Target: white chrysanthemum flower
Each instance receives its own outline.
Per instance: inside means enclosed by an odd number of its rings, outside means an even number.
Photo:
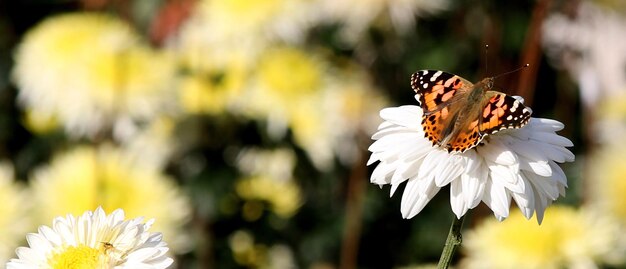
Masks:
[[[143,216],[160,220],[153,226],[167,237],[171,250],[175,253],[183,253],[190,250],[192,242],[185,227],[191,216],[190,200],[173,180],[152,164],[137,160],[138,156],[129,153],[120,148],[107,145],[97,147],[81,146],[55,155],[50,164],[35,170],[31,178],[32,201],[34,208],[32,216],[39,224],[56,216],[67,213],[78,214],[101,205],[106,211],[122,207],[129,217]]]
[[[574,155],[564,147],[572,146],[571,141],[554,133],[563,128],[563,124],[557,121],[546,119],[531,118],[528,124],[520,129],[504,130],[487,137],[480,146],[461,153],[451,154],[444,149],[432,146],[431,142],[425,138],[421,123],[422,109],[416,105],[382,109],[380,115],[385,121],[380,125],[377,133],[373,135],[374,142],[369,149],[372,153],[367,165],[380,161],[371,176],[371,182],[379,185],[390,184],[392,195],[400,184],[407,181],[401,204],[401,210],[403,218],[411,218],[418,214],[442,187],[450,184],[450,200],[453,211],[459,218],[482,201],[489,206],[499,220],[507,218],[512,197],[527,219],[536,212],[538,222],[542,221],[544,210],[558,197],[564,195],[567,185],[566,176],[556,162],[574,161]]]
[[[8,262],[6,267],[12,269],[27,268],[166,268],[174,262],[166,254],[169,250],[160,233],[152,233],[148,231],[154,222],[154,218],[144,223],[141,217],[125,221],[123,210],[119,209],[107,216],[103,209],[99,207],[94,212],[88,211],[78,217],[68,214],[66,218],[60,217],[55,218],[51,227],[41,226],[37,233],[27,234],[28,247],[19,247],[16,252],[19,257]]]
[[[18,98],[25,108],[56,119],[70,134],[78,136],[94,136],[105,130],[115,129],[120,120],[128,118],[139,121],[151,119],[162,112],[170,104],[175,73],[174,60],[165,53],[151,49],[147,44],[140,42],[139,36],[123,21],[115,17],[96,13],[75,13],[56,16],[46,19],[28,32],[16,51],[13,78],[19,90]]]

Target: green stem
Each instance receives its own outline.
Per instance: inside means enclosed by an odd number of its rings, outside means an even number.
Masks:
[[[458,219],[454,216],[445,245],[440,258],[437,269],[447,269],[450,265],[455,252],[462,242],[462,236],[461,231],[465,217],[469,212],[465,214]]]

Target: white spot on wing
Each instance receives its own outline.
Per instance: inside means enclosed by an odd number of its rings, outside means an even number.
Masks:
[[[431,82],[434,82],[438,77],[439,76],[442,74],[442,71],[439,71],[434,74],[433,75],[430,79]]]
[[[423,86],[424,88],[428,88],[428,83],[424,83]]]

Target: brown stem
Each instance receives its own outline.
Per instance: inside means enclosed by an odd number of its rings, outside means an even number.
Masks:
[[[362,152],[359,160],[354,165],[348,180],[345,217],[344,230],[340,258],[340,269],[351,269],[356,268],[359,241],[362,227],[363,200],[365,195],[366,187],[366,179],[365,181],[367,171],[365,163],[366,156],[366,152]]]
[[[533,104],[532,103],[539,65],[541,58],[541,49],[540,45],[541,41],[541,27],[552,0],[541,0],[536,3],[533,11],[529,27],[526,35],[522,57],[521,55],[522,64],[530,64],[530,66],[520,73],[517,90],[517,94],[525,98],[525,104],[529,106]]]

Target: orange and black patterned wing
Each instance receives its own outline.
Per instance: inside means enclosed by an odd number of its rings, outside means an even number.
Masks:
[[[419,104],[423,109],[425,114],[439,110],[457,100],[459,96],[465,94],[473,87],[472,83],[456,75],[441,71],[435,70],[420,70],[411,75],[411,85],[417,96]]]
[[[458,113],[465,104],[467,93],[473,86],[472,83],[456,75],[441,71],[433,70],[422,70],[414,73],[411,77],[411,85],[417,96],[418,101],[424,112],[422,119],[422,124],[425,135],[433,144],[442,146],[443,141],[453,130]]]
[[[527,124],[532,114],[532,110],[524,105],[521,101],[516,99],[513,97],[497,91],[488,91],[486,97],[488,100],[483,108],[479,126],[480,133],[484,135],[493,134],[503,129],[520,128]]]
[[[464,123],[456,136],[446,146],[449,152],[463,152],[474,147],[480,143],[485,136],[492,134],[504,129],[516,128],[520,128],[527,124],[532,113],[531,109],[523,105],[522,102],[501,92],[489,91],[485,94],[485,100],[481,106],[480,114],[462,121]]]
[[[486,135],[480,132],[479,123],[479,118],[474,118],[465,124],[465,126],[460,126],[461,130],[460,129],[458,133],[452,140],[447,143],[446,147],[449,152],[463,152],[474,147],[478,145]]]

